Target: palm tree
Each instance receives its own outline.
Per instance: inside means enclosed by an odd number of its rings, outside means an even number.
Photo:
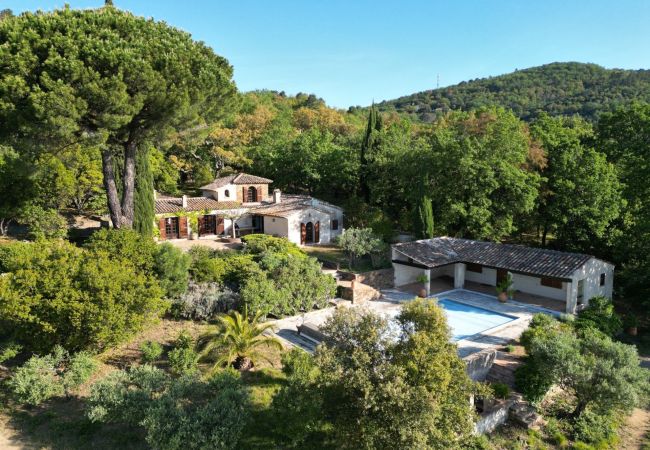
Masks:
[[[260,311],[248,320],[247,308],[242,314],[234,310],[218,316],[219,324],[215,329],[201,336],[198,341],[202,357],[218,355],[213,370],[222,365],[232,365],[236,370],[247,371],[254,367],[255,363],[259,358],[268,359],[260,353],[260,347],[273,347],[281,350],[283,347],[279,340],[264,333],[273,328],[273,324],[260,322],[261,315]]]

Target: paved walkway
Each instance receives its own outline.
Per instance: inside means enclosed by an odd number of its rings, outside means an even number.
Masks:
[[[558,315],[557,312],[531,306],[512,301],[504,304],[499,302],[496,297],[462,289],[455,289],[437,294],[438,298],[445,298],[515,317],[516,319],[503,325],[484,331],[469,338],[457,341],[460,356],[465,357],[482,350],[498,347],[517,339],[528,326],[533,314],[541,312]],[[396,289],[389,289],[382,291],[383,299],[369,302],[359,305],[353,305],[348,301],[338,299],[333,302],[335,306],[275,321],[276,334],[288,344],[298,346],[308,351],[313,351],[317,343],[308,338],[299,336],[297,332],[299,326],[306,322],[319,327],[329,318],[336,308],[345,307],[362,308],[388,318],[395,317],[399,312],[403,303],[413,300],[413,294]]]

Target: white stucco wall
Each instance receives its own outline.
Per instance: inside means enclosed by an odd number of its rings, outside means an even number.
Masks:
[[[280,217],[264,216],[264,234],[275,235],[275,236],[289,238],[289,224],[287,218]]]
[[[465,280],[488,285],[496,286],[496,270],[491,268],[483,267],[481,273],[471,271],[466,268],[465,276]]]
[[[528,293],[542,296],[553,299],[561,300],[565,300],[566,296],[567,282],[562,282],[562,288],[558,289],[551,287],[541,285],[541,279],[542,278],[513,273],[513,288],[520,291]]]
[[[595,258],[591,258],[587,263],[574,273],[573,278],[577,284],[578,280],[584,280],[584,302],[586,306],[589,299],[598,296],[612,297],[614,273],[614,265]],[[605,285],[600,287],[600,278],[601,274],[605,274]]]
[[[336,211],[328,212],[323,210],[312,208],[306,208],[289,217],[288,222],[288,239],[296,244],[300,244],[301,238],[301,224],[311,222],[313,223],[320,222],[319,229],[319,243],[323,244],[327,244],[332,242],[334,238],[340,234],[342,230],[342,212]],[[331,229],[333,219],[339,220],[339,230],[334,230]]]
[[[237,201],[237,186],[233,184],[229,184],[214,190],[203,190],[201,194],[205,197],[212,198],[219,201]],[[229,195],[227,198],[225,195],[226,191],[228,191]]]
[[[394,284],[396,287],[408,284],[415,283],[418,277],[425,274],[425,269],[393,263],[394,271]]]

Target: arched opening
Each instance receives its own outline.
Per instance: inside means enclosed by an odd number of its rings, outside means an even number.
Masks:
[[[313,243],[314,241],[314,226],[312,222],[308,222],[305,226],[305,243]]]
[[[247,202],[257,202],[257,189],[254,187],[252,186],[248,188],[247,193]]]
[[[226,189],[225,191],[224,189],[224,194],[225,198],[230,198],[230,193],[228,189]]]

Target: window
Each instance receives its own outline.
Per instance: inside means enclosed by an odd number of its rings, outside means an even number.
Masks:
[[[252,202],[256,202],[257,200],[257,189],[254,187],[252,186],[248,188],[247,193],[247,202],[251,203]]]
[[[335,219],[336,220],[332,220],[331,225],[331,229],[334,230],[338,230],[339,225],[339,221]]]
[[[224,196],[227,198],[231,197],[230,196],[230,193],[228,189],[227,188],[224,192]]]
[[[544,286],[553,288],[558,289],[562,289],[562,280],[554,278],[552,278],[542,277],[540,282],[542,286]]]
[[[604,273],[603,272],[600,276],[600,286],[605,286],[606,282],[606,274]]]
[[[472,272],[478,273],[482,273],[482,269],[483,267],[479,264],[469,263],[467,264],[466,265],[466,270]]]

